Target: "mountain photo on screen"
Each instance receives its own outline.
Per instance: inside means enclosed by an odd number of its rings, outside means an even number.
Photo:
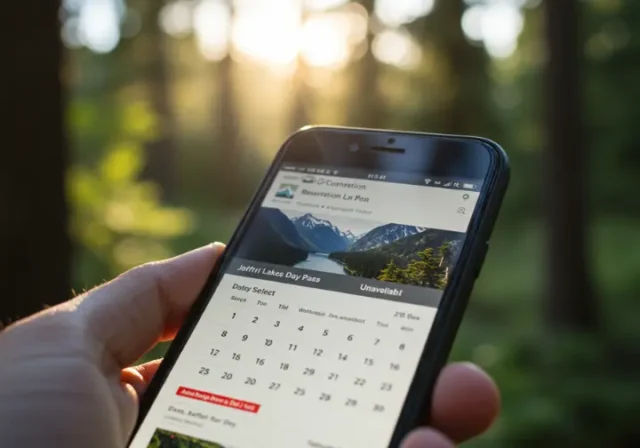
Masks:
[[[391,223],[380,223],[357,219],[288,211],[274,208],[262,207],[258,213],[238,251],[237,256],[249,260],[342,275],[347,275],[403,284],[444,289],[460,252],[464,237],[463,233]]]

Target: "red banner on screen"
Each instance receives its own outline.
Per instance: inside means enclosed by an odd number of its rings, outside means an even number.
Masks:
[[[177,391],[176,395],[183,397],[201,401],[216,405],[235,409],[252,413],[258,413],[261,406],[260,404],[250,402],[208,392],[184,387],[180,386]]]

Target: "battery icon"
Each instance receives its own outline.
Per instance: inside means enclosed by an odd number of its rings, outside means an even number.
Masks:
[[[475,189],[475,185],[473,184],[469,184],[465,183],[464,185],[463,183],[463,188],[466,189],[473,189],[471,190]]]

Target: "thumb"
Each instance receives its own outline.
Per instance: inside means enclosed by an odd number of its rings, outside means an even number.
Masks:
[[[217,259],[225,246],[218,244],[213,244],[165,261],[147,264],[133,269],[110,282],[89,292],[77,299],[77,312],[82,323],[97,346],[98,356],[110,363],[116,362],[118,369],[124,368],[138,359],[159,340],[172,338],[203,287]]]
[[[421,428],[410,433],[401,444],[401,448],[455,448],[453,443],[441,433],[431,428]]]

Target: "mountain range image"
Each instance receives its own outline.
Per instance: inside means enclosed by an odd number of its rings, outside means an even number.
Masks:
[[[289,217],[279,209],[263,207],[254,219],[236,255],[241,258],[257,261],[333,273],[441,288],[445,287],[448,274],[458,257],[462,244],[463,234],[454,232],[397,224],[372,225],[372,229],[358,236],[349,230],[343,230],[329,220],[310,213],[294,218]]]
[[[352,243],[356,240],[356,236],[349,231],[343,232],[329,221],[324,219],[318,218],[311,214],[306,214],[292,220],[301,237],[307,241],[309,248],[316,252],[323,253],[329,253],[347,250]]]
[[[385,245],[397,240],[411,236],[426,230],[420,227],[392,224],[388,224],[376,228],[368,232],[352,244],[349,248],[350,251],[363,251],[373,249],[377,247]]]
[[[443,290],[447,283],[451,271],[460,253],[462,245],[462,235],[454,232],[430,229],[426,229],[421,232],[402,238],[388,244],[376,246],[370,249],[356,251],[351,249],[347,251],[332,253],[330,258],[343,264],[345,270],[350,275],[418,286],[426,286]]]
[[[251,260],[277,264],[288,266],[292,266],[307,259],[310,249],[306,241],[302,239],[294,223],[280,210],[271,208],[261,208],[251,225],[238,251],[237,256]]]

